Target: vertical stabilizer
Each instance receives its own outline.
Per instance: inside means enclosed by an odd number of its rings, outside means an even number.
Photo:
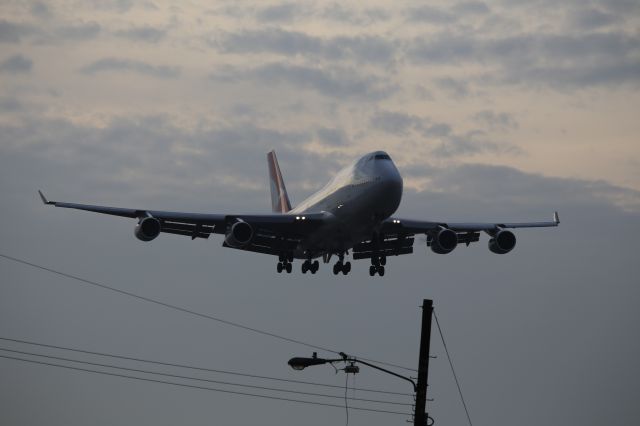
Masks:
[[[285,213],[291,210],[291,206],[284,182],[282,176],[274,149],[267,154],[270,183],[272,207],[272,212]]]

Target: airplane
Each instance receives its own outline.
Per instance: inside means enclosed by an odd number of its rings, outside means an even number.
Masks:
[[[197,238],[208,238],[212,234],[224,234],[223,247],[278,256],[277,273],[291,273],[293,259],[302,259],[301,272],[315,274],[319,268],[319,258],[327,265],[333,255],[338,259],[333,266],[333,275],[347,275],[351,270],[351,262],[345,260],[350,250],[353,260],[370,259],[369,276],[384,276],[387,257],[412,253],[416,235],[426,235],[426,246],[439,255],[450,253],[459,245],[478,242],[481,231],[489,235],[488,248],[492,253],[507,254],[515,247],[516,237],[509,229],[559,226],[560,221],[556,211],[551,222],[503,223],[461,223],[404,219],[392,216],[400,205],[403,189],[403,179],[389,155],[382,150],[366,154],[338,172],[328,184],[292,209],[275,151],[271,151],[267,155],[271,192],[272,214],[212,214],[133,209],[50,201],[38,190],[44,204],[137,219],[134,235],[140,240],[147,242],[155,239],[161,232]]]

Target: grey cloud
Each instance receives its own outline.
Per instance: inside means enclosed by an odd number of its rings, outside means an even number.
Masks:
[[[258,20],[266,22],[287,22],[292,20],[304,13],[304,9],[300,3],[281,3],[283,4],[265,7],[258,11],[256,17]]]
[[[441,78],[438,78],[434,80],[435,85],[446,92],[447,94],[457,98],[461,98],[469,96],[471,94],[471,90],[468,82],[462,80],[449,77],[445,77]]]
[[[548,35],[520,35],[501,38],[486,39],[442,33],[428,41],[418,39],[406,53],[413,61],[422,64],[495,63],[499,66],[498,72],[491,72],[487,81],[516,83],[526,85],[532,83],[536,85],[544,84],[554,86],[559,81],[570,86],[625,83],[637,81],[640,77],[635,71],[639,62],[637,57],[640,52],[640,38],[619,33],[594,33],[578,36],[558,34]],[[444,87],[448,85],[452,92],[464,97],[468,90],[461,86],[457,88],[453,79],[443,79],[438,82]]]
[[[132,8],[134,4],[134,0],[90,0],[94,7],[100,10],[113,11],[111,12],[123,13],[127,12]]]
[[[577,28],[583,30],[591,30],[600,28],[620,21],[620,17],[610,13],[604,12],[600,10],[592,8],[585,8],[578,11],[570,16],[572,24]]]
[[[180,74],[180,68],[176,66],[152,65],[145,62],[135,60],[116,58],[103,58],[92,63],[82,68],[81,72],[85,74],[91,75],[103,72],[119,71],[122,72],[132,72],[160,78],[177,78]]]
[[[125,30],[117,31],[115,34],[120,37],[135,41],[140,41],[153,43],[157,43],[166,36],[168,30],[146,26],[142,26],[140,27],[135,27]]]
[[[399,135],[406,135],[409,131],[422,128],[424,124],[424,120],[419,117],[405,113],[388,111],[381,111],[374,114],[370,120],[372,127],[390,134]]]
[[[490,8],[484,2],[476,1],[466,1],[455,4],[451,9],[456,13],[462,15],[484,15],[490,13]]]
[[[452,12],[439,8],[427,5],[422,5],[424,6],[415,7],[408,10],[405,13],[409,21],[420,22],[425,22],[437,24],[447,24],[457,20],[456,16]]]
[[[512,115],[504,112],[497,113],[493,111],[488,110],[484,110],[477,113],[473,116],[474,120],[475,120],[485,125],[492,130],[504,130],[516,128],[518,127],[518,123],[513,117]]]
[[[372,75],[363,75],[351,68],[329,67],[322,68],[278,63],[273,63],[247,70],[241,70],[233,68],[221,69],[211,74],[210,78],[225,81],[236,81],[250,79],[254,79],[264,84],[285,84],[302,89],[311,90],[325,96],[341,99],[382,99],[388,97],[396,88],[379,77]]]
[[[25,37],[36,33],[35,28],[29,25],[19,23],[11,22],[0,18],[0,42],[5,43],[18,43]]]
[[[11,74],[28,73],[32,68],[33,64],[32,60],[20,54],[16,54],[0,62],[0,72],[11,73]]]
[[[100,34],[101,30],[101,26],[94,22],[73,25],[60,27],[55,30],[54,33],[56,37],[65,40],[84,40],[91,39],[96,37]]]
[[[46,4],[40,1],[37,1],[32,4],[30,11],[33,16],[40,19],[47,19],[51,17],[52,13],[50,7]]]
[[[17,112],[22,110],[23,106],[20,101],[13,97],[8,97],[0,96],[0,111],[7,113]]]
[[[323,38],[311,36],[302,32],[286,31],[279,29],[266,29],[264,30],[252,30],[239,33],[225,35],[219,42],[219,46],[223,51],[233,53],[260,53],[264,52],[292,56],[309,56],[314,58],[321,57],[331,60],[348,59],[354,59],[358,61],[376,63],[388,63],[394,60],[394,44],[386,39],[374,36],[367,36]]]
[[[356,25],[370,25],[379,22],[388,20],[391,15],[387,10],[375,8],[366,9],[361,11],[355,10],[351,8],[346,8],[343,4],[335,3],[325,7],[319,14],[319,16],[325,19],[340,22],[348,23]]]
[[[336,146],[342,146],[347,144],[348,138],[341,129],[321,127],[316,130],[317,137],[323,142],[329,145]]]

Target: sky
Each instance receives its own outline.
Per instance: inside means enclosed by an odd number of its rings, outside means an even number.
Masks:
[[[433,299],[474,424],[538,424],[540,419],[562,425],[629,424],[639,416],[639,258],[634,237],[640,229],[640,3],[632,0],[547,0],[340,2],[96,0],[38,2],[0,1],[0,253],[231,321],[359,356],[417,368],[421,300]],[[506,221],[549,220],[556,209],[563,223],[557,229],[519,230],[516,250],[501,257],[488,251],[486,239],[443,256],[432,253],[419,239],[412,255],[389,259],[386,277],[369,278],[367,261],[355,262],[350,276],[334,277],[326,266],[315,275],[276,274],[274,257],[223,249],[219,236],[203,242],[166,234],[147,244],[134,239],[132,221],[42,206],[36,190],[55,200],[138,208],[219,213],[257,213],[271,210],[265,153],[275,148],[293,205],[318,189],[343,165],[372,150],[386,150],[404,177],[404,195],[398,216],[441,221]],[[0,258],[0,336],[163,361],[344,386],[346,377],[327,366],[294,373],[285,363],[292,356],[310,356],[312,349],[188,315],[86,285]],[[0,359],[0,424],[154,424],[345,424],[345,408],[313,406],[135,381]],[[441,342],[433,334],[428,409],[438,424],[465,424],[466,420]],[[363,367],[355,385],[410,393],[406,383]],[[350,410],[349,425],[403,425],[408,417]],[[291,389],[344,395],[342,391],[290,385]],[[0,348],[28,351],[35,348],[0,341]],[[208,374],[208,379],[241,381],[236,377]],[[305,398],[343,405],[343,399]],[[371,394],[355,391],[355,397],[371,399]],[[44,354],[72,356],[40,348]]]

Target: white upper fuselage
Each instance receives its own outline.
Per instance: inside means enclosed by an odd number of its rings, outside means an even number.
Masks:
[[[391,158],[384,151],[375,151],[364,156],[342,170],[323,188],[309,197],[288,213],[298,215],[306,213],[324,213],[332,216],[332,220],[324,227],[304,241],[300,250],[309,250],[313,252],[326,251],[343,251],[370,237],[382,221],[392,215],[398,207],[402,198],[403,181]],[[302,256],[302,253],[296,253],[296,257]]]

